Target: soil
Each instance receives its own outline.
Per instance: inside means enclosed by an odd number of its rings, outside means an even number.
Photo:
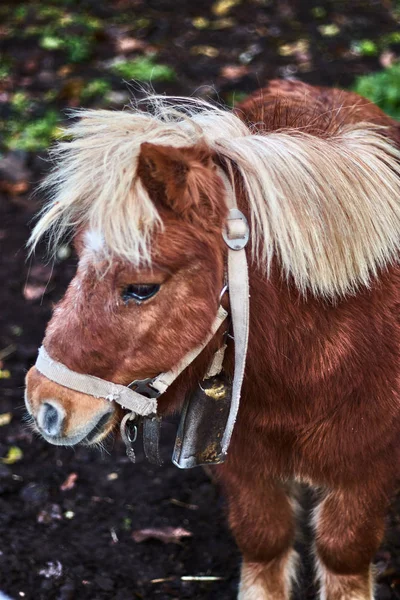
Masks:
[[[149,466],[139,450],[136,466],[129,462],[119,439],[114,440],[103,454],[85,447],[71,449],[52,447],[37,437],[24,421],[23,384],[25,372],[33,364],[52,308],[74,273],[76,261],[67,248],[54,264],[46,263],[40,251],[34,259],[27,260],[25,246],[32,218],[43,200],[30,194],[47,168],[45,155],[14,151],[6,155],[0,163],[0,279],[2,283],[0,303],[0,457],[10,457],[10,448],[19,449],[23,454],[0,464],[0,589],[16,600],[106,600],[161,599],[234,600],[237,590],[240,556],[226,525],[225,503],[203,469],[180,471],[169,462],[176,424],[166,423],[163,433],[164,467]],[[176,68],[177,81],[154,85],[157,91],[188,95],[204,85],[208,92],[226,100],[233,89],[249,93],[270,77],[295,76],[317,85],[350,85],[356,75],[379,67],[379,58],[351,55],[351,40],[375,36],[398,26],[390,15],[391,2],[291,2],[241,2],[228,15],[236,20],[231,30],[195,29],[189,27],[194,17],[209,17],[212,3],[204,0],[193,3],[180,0],[156,0],[147,2],[88,3],[92,11],[106,17],[117,10],[150,16],[152,25],[146,33],[147,42],[159,46],[159,60]],[[388,522],[386,541],[377,556],[378,578],[377,600],[400,599],[400,499],[395,500]],[[132,532],[145,528],[160,529],[167,526],[181,528],[192,534],[167,543],[158,540],[134,541]],[[338,37],[322,37],[312,7],[323,7],[328,20],[342,24]],[[281,46],[303,38],[310,40],[310,57],[282,55]],[[314,597],[311,572],[306,567],[298,600]],[[217,48],[218,56],[188,55],[188,48],[197,44]],[[112,58],[114,50],[109,37],[99,41],[98,54]],[[226,71],[244,51],[250,53],[240,62],[241,72]],[[48,70],[56,69],[59,57],[48,52]],[[40,91],[40,71],[27,84]],[[184,580],[189,577],[217,577],[216,581]],[[30,48],[18,47],[20,64]],[[92,67],[82,65],[82,77]],[[11,420],[8,424],[1,420],[9,412]],[[7,43],[8,51],[12,51],[12,41]],[[24,78],[23,70],[14,77]]]

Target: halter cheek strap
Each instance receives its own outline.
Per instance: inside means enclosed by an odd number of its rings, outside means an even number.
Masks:
[[[228,247],[228,282],[231,316],[233,328],[235,360],[234,375],[232,386],[232,397],[230,410],[222,442],[222,456],[226,456],[238,412],[245,369],[248,344],[249,328],[249,287],[248,268],[245,248],[249,239],[249,227],[245,216],[238,210],[236,196],[224,171],[221,170],[219,174],[224,181],[229,212],[226,224],[226,228],[223,232],[223,237]]]

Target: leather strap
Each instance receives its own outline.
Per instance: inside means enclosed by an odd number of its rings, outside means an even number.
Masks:
[[[160,466],[163,464],[160,454],[159,447],[162,417],[156,416],[147,418],[143,419],[143,446],[145,454],[150,463]]]
[[[71,370],[63,364],[51,358],[43,345],[39,350],[38,358],[35,364],[37,370],[51,380],[67,388],[86,394],[116,402],[130,411],[143,416],[147,416],[156,413],[157,409],[157,400],[154,398],[150,399],[143,396],[125,386],[101,379],[91,375],[78,373]]]
[[[236,198],[233,188],[225,173],[221,171],[220,175],[225,184],[227,204],[230,210],[227,221],[227,230],[223,236],[228,246],[228,280],[231,315],[233,326],[235,361],[234,377],[232,387],[232,400],[226,427],[222,440],[222,453],[226,455],[238,413],[247,355],[249,327],[249,289],[248,268],[245,250],[249,237],[249,227],[243,214],[238,210]]]
[[[228,315],[227,311],[221,306],[219,306],[218,312],[211,329],[207,336],[201,345],[197,347],[186,355],[180,363],[173,369],[167,372],[161,374],[154,379],[151,385],[161,394],[164,393],[173,382],[197,357],[214,336]]]

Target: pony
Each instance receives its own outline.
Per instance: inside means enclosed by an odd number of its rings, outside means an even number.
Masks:
[[[238,598],[242,600],[289,600],[299,563],[294,546],[299,526],[296,486],[303,483],[317,491],[318,500],[311,517],[315,571],[321,600],[370,600],[375,596],[371,563],[384,535],[385,515],[399,476],[400,375],[400,270],[398,262],[400,243],[400,127],[375,105],[354,93],[280,80],[271,82],[231,111],[195,98],[148,97],[145,110],[140,103],[124,111],[79,110],[80,119],[67,130],[68,138],[53,149],[54,169],[43,185],[50,196],[30,237],[31,249],[44,234],[53,252],[63,235],[72,235],[79,258],[77,272],[47,326],[43,344],[50,357],[76,373],[94,376],[121,386],[169,371],[205,339],[205,347],[158,400],[158,415],[167,415],[181,410],[186,396],[199,386],[216,350],[226,343],[223,371],[231,381],[235,367],[234,341],[224,324],[208,339],[220,303],[230,313],[230,289],[225,292],[227,248],[222,235],[227,217],[226,180],[249,224],[250,241],[245,250],[249,264],[249,323],[248,346],[238,415],[225,461],[210,467],[227,498],[229,524],[243,557]],[[26,406],[40,434],[53,445],[95,444],[107,436],[119,423],[125,411],[114,402],[60,385],[32,366],[26,377]]]

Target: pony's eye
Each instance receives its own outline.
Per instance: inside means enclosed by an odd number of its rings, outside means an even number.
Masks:
[[[138,301],[142,301],[147,300],[154,296],[158,292],[160,288],[160,284],[131,284],[124,288],[122,292],[122,297],[124,301],[134,300]]]

